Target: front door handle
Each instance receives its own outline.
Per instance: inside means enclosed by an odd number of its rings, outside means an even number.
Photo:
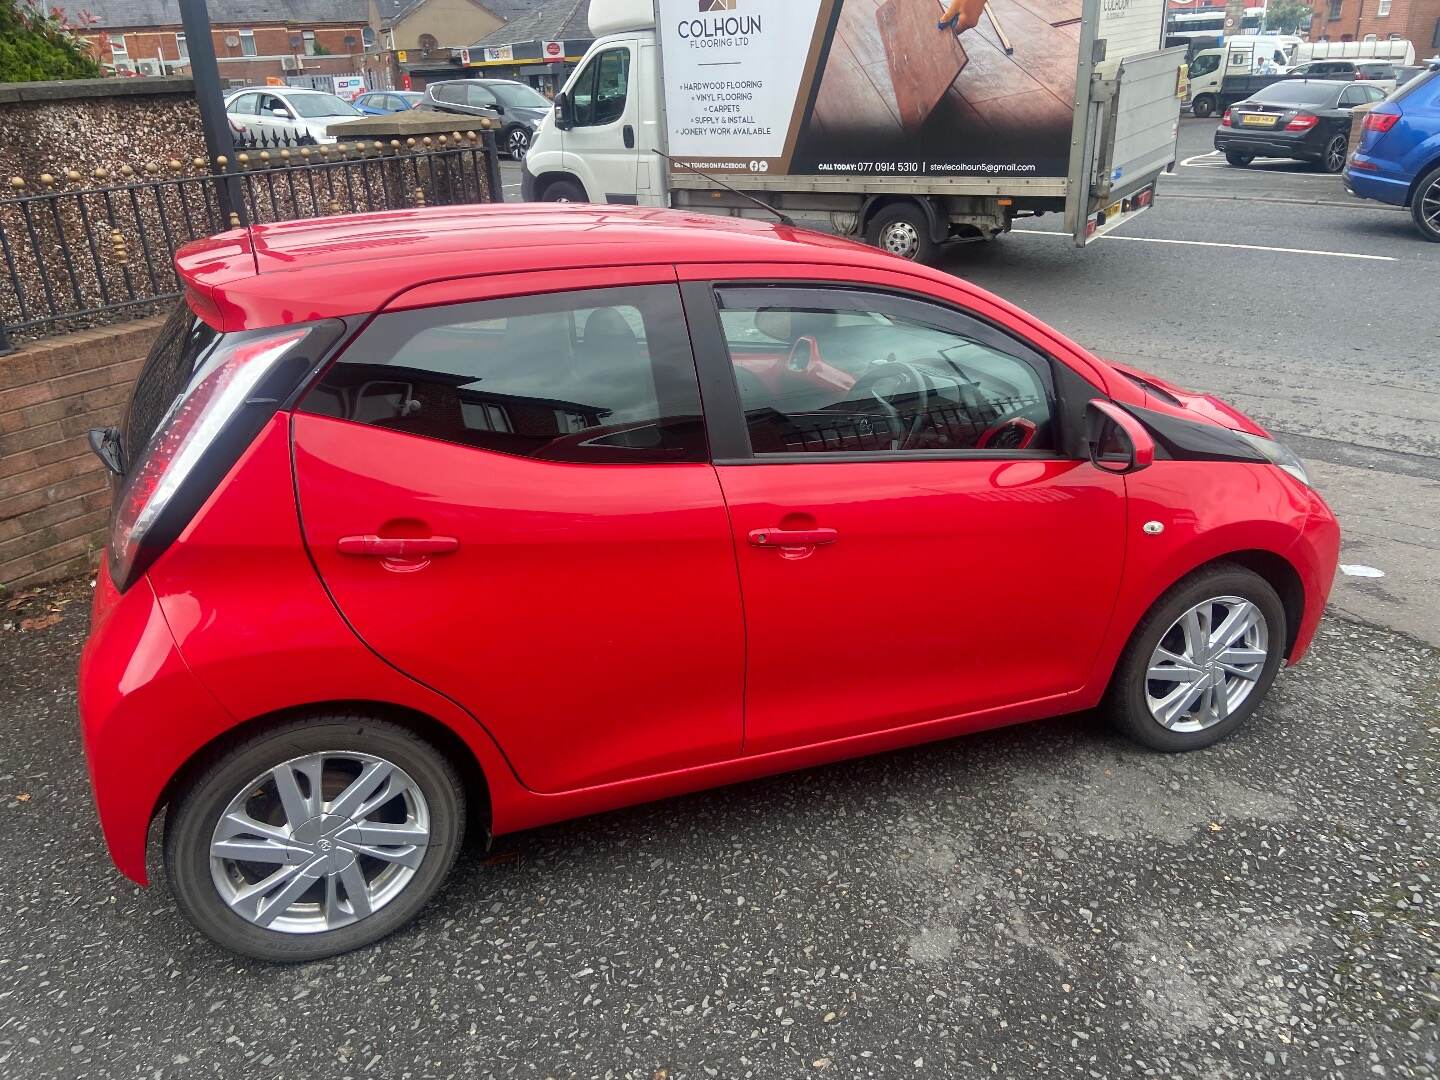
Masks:
[[[622,127],[622,136],[625,149],[634,149],[636,144],[635,131],[632,125],[627,124]]]
[[[749,542],[753,545],[761,547],[808,547],[835,543],[838,538],[837,530],[830,528],[821,528],[797,530],[789,530],[777,528],[764,528],[751,531],[748,535]]]
[[[436,536],[413,538],[395,538],[372,535],[359,535],[340,538],[337,545],[340,554],[389,558],[418,557],[450,553],[459,549],[459,540],[450,536]]]

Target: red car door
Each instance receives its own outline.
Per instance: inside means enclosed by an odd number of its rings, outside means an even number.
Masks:
[[[951,305],[859,287],[751,281],[685,285],[721,483],[734,530],[747,626],[746,752],[757,753],[1065,695],[1085,683],[1109,618],[1123,565],[1124,481],[1064,452],[1055,372],[1048,357],[1017,335]],[[731,372],[732,409],[719,408]]]
[[[411,291],[369,325],[303,401],[292,422],[297,490],[306,542],[334,601],[361,638],[388,662],[464,705],[491,733],[524,784],[548,793],[729,758],[741,747],[744,633],[732,541],[719,483],[707,457],[694,367],[672,267],[449,281]]]

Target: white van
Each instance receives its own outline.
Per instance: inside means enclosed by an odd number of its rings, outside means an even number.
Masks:
[[[1300,38],[1289,35],[1267,35],[1240,35],[1225,41],[1218,47],[1202,50],[1195,55],[1189,66],[1189,101],[1193,114],[1198,117],[1207,117],[1219,111],[1227,104],[1223,95],[1224,80],[1228,77],[1279,74],[1294,64],[1299,51],[1305,46]]]
[[[1379,40],[1372,38],[1362,41],[1336,42],[1326,41],[1302,43],[1295,51],[1293,66],[1297,67],[1311,61],[1332,60],[1367,61],[1388,61],[1398,67],[1415,65],[1416,50],[1412,42],[1400,39]]]

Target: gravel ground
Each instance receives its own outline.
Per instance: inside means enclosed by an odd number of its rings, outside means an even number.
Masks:
[[[193,935],[161,887],[140,891],[119,877],[104,855],[78,746],[72,669],[84,631],[87,590],[81,581],[0,606],[0,703],[11,735],[0,743],[0,852],[8,896],[0,912],[0,1077],[602,1077],[997,1076],[1018,1077],[1429,1077],[1440,1075],[1440,814],[1440,671],[1435,652],[1391,634],[1331,617],[1306,664],[1284,676],[1249,730],[1208,753],[1166,758],[1129,747],[1087,716],[1069,717],[680,799],[501,839],[489,854],[473,848],[419,924],[360,954],[303,967],[277,968],[237,961]]]

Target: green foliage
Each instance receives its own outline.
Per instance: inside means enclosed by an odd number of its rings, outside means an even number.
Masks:
[[[1315,11],[1310,4],[1297,0],[1270,0],[1265,12],[1264,21],[1264,28],[1268,31],[1280,33],[1294,33],[1308,31]]]
[[[26,82],[100,77],[101,69],[91,55],[86,40],[76,33],[59,8],[51,8],[48,12],[21,0],[0,0],[0,82]]]

